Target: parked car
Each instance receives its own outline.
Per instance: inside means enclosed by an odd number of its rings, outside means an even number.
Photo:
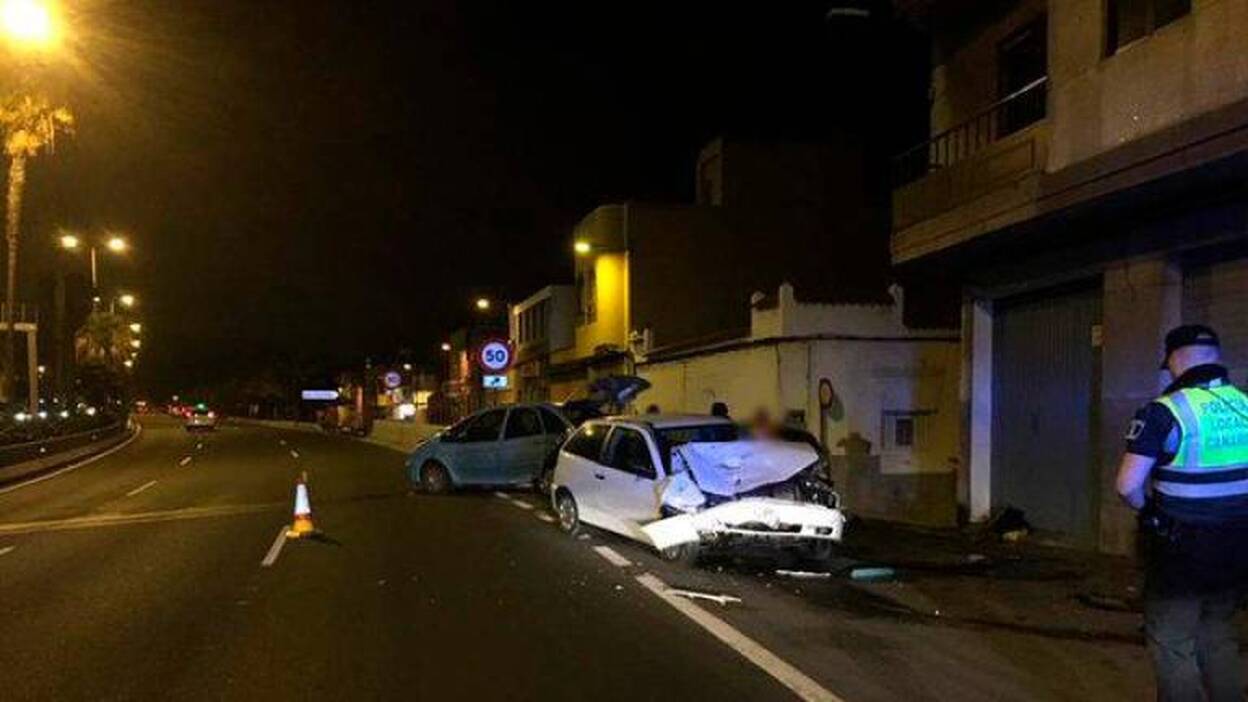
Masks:
[[[217,427],[217,416],[216,412],[204,406],[198,406],[188,409],[185,415],[185,427],[188,432],[201,431],[214,431]]]
[[[560,528],[570,534],[586,523],[652,545],[666,558],[694,561],[705,548],[729,546],[744,542],[799,548],[812,558],[827,558],[842,535],[846,519],[839,508],[839,498],[826,478],[819,455],[805,443],[741,439],[738,427],[723,417],[649,415],[641,417],[616,417],[586,421],[559,450],[550,495]]]
[[[540,478],[543,467],[574,428],[555,407],[544,404],[519,404],[510,406],[485,409],[467,417],[420,444],[410,455],[406,463],[410,480],[430,493],[442,493],[456,487],[470,485],[531,486]]]

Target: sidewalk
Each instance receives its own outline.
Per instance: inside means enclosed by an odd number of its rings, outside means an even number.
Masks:
[[[882,565],[897,569],[895,581],[871,583],[848,580],[855,586],[898,607],[905,615],[939,625],[1004,629],[1046,637],[1144,645],[1138,599],[1143,577],[1135,562],[1128,558],[1046,545],[1024,539],[1016,543],[1004,543],[989,532],[980,533],[976,528],[940,530],[919,528],[874,521],[858,521],[847,532],[844,552],[846,569],[861,565]]]

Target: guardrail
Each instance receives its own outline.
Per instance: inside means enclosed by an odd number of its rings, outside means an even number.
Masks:
[[[920,179],[929,173],[967,159],[991,144],[1044,118],[1047,107],[1047,76],[1038,79],[983,109],[968,119],[903,152],[893,159],[893,186],[899,187]]]
[[[120,421],[111,425],[66,435],[54,437],[0,447],[0,468],[11,466],[33,460],[45,458],[64,452],[124,434],[128,425],[128,421]]]

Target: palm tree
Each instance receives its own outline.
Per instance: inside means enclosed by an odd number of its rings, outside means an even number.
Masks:
[[[22,93],[12,93],[0,101],[0,133],[3,137],[4,149],[10,161],[9,166],[6,205],[5,234],[7,246],[7,276],[4,320],[7,326],[3,364],[3,373],[0,377],[0,395],[7,399],[13,385],[13,373],[15,366],[15,336],[13,315],[17,294],[17,258],[27,161],[45,149],[52,150],[58,132],[71,132],[73,125],[73,116],[67,107],[54,107],[46,98]]]
[[[135,338],[130,329],[126,319],[120,315],[104,311],[93,311],[88,316],[85,322],[76,335],[75,344],[76,358],[79,365],[96,365],[101,366],[114,373],[121,373],[125,362],[132,354],[131,340]]]

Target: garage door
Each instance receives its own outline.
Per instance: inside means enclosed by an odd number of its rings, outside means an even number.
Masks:
[[[1184,277],[1183,318],[1185,323],[1200,323],[1210,325],[1218,331],[1222,339],[1224,362],[1230,367],[1233,380],[1242,386],[1248,382],[1248,257],[1188,267]]]
[[[1093,510],[1098,501],[1091,421],[1095,389],[1095,353],[1092,344],[1092,328],[1100,322],[1101,289],[1098,283],[999,302],[994,309],[994,360],[992,458],[992,495],[994,508],[1011,505],[1023,510],[1028,521],[1037,528],[1059,532],[1081,542],[1093,540],[1095,524]]]

